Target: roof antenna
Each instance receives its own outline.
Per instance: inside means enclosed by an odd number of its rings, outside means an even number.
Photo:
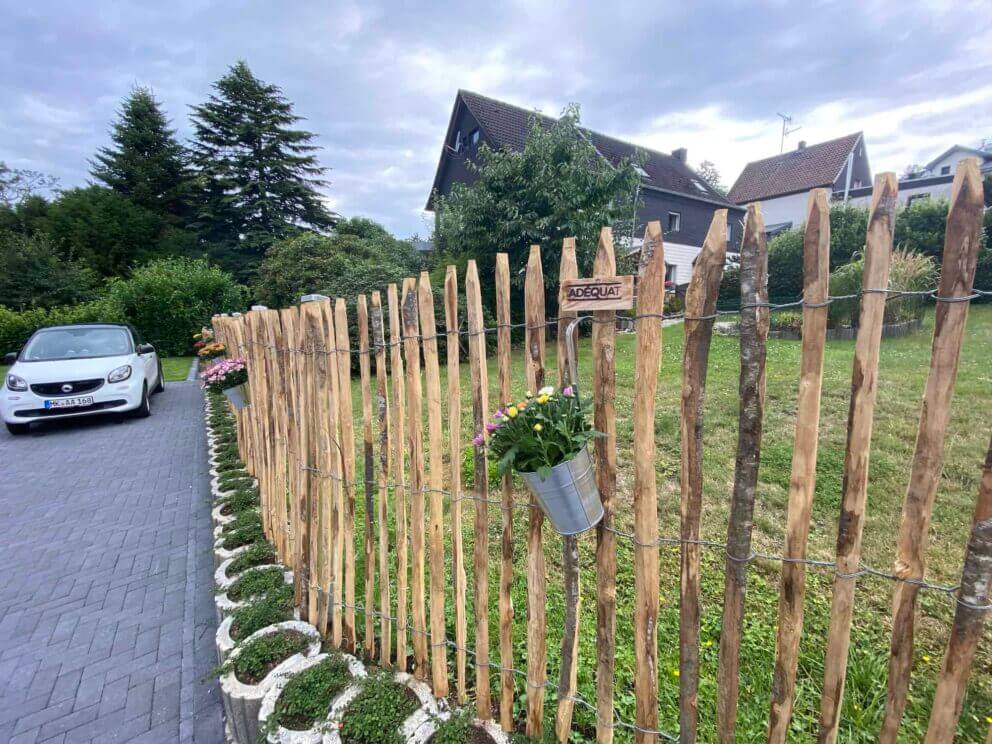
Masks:
[[[788,126],[793,120],[791,116],[780,113],[776,113],[782,120],[782,129],[780,147],[780,155],[784,150],[784,145],[785,137],[790,134],[801,129],[801,125],[790,129]]]

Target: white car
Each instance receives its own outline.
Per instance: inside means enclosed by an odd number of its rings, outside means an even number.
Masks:
[[[14,435],[26,433],[32,421],[66,418],[113,412],[131,412],[140,418],[150,415],[150,395],[165,390],[161,363],[153,346],[142,342],[132,327],[120,324],[80,324],[46,328],[36,331],[18,353],[5,355],[4,363],[9,365],[0,394],[0,412],[8,430]]]

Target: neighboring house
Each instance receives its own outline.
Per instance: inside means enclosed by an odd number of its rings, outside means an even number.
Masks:
[[[643,205],[639,212],[635,235],[642,235],[647,220],[661,221],[665,241],[666,279],[681,285],[689,283],[693,263],[700,250],[715,210],[728,209],[728,253],[735,256],[739,251],[744,210],[734,205],[703,181],[687,164],[687,151],[681,148],[665,154],[637,146],[584,128],[594,148],[612,165],[639,152],[644,153],[645,161],[641,167],[640,197]],[[433,211],[435,195],[448,195],[455,182],[470,184],[476,178],[466,165],[475,158],[483,141],[492,149],[523,150],[532,117],[537,116],[542,125],[550,127],[556,119],[500,101],[460,89],[456,96],[431,192],[425,209]],[[640,238],[635,238],[634,247],[639,246]]]
[[[898,181],[898,202],[902,205],[910,205],[918,201],[933,200],[950,200],[955,170],[959,161],[970,157],[979,159],[982,177],[992,176],[992,152],[985,151],[959,145],[954,145],[918,171],[906,174]],[[871,202],[873,189],[870,185],[861,189],[855,189],[850,192],[850,202],[867,207]]]
[[[847,201],[853,191],[872,184],[872,176],[862,132],[858,132],[832,140],[808,146],[804,141],[799,142],[797,149],[747,164],[728,193],[729,200],[740,206],[759,201],[767,232],[772,235],[804,223],[809,191],[815,188],[830,188],[834,199]]]
[[[416,237],[410,239],[411,244],[416,251],[421,254],[429,253],[433,251],[433,243],[429,240]]]

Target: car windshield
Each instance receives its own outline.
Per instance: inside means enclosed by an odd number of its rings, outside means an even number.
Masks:
[[[125,328],[78,327],[39,331],[29,342],[20,356],[20,360],[28,362],[123,355],[131,353],[132,348],[130,335]]]

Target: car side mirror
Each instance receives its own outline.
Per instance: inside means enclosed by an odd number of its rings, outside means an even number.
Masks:
[[[17,352],[12,352],[4,355],[3,360],[4,365],[13,365],[17,360]]]
[[[137,345],[137,354],[141,355],[155,352],[155,349],[153,345],[146,343]]]

